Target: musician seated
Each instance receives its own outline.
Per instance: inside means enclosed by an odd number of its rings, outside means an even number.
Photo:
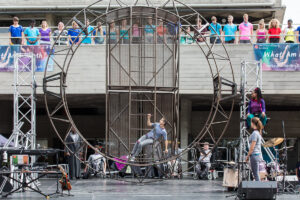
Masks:
[[[106,170],[106,159],[97,151],[95,151],[94,154],[91,154],[88,159],[87,164],[84,171],[85,173],[85,177],[88,178],[90,174],[94,174],[95,177],[98,174],[96,173],[102,172],[105,176]],[[99,148],[99,146],[94,146],[97,148]]]
[[[203,148],[203,150],[200,150],[200,153],[199,162],[196,167],[198,177],[200,178],[198,179],[208,179],[208,175],[211,165],[210,160],[212,155],[210,150],[209,149],[209,143],[207,142],[205,142]]]

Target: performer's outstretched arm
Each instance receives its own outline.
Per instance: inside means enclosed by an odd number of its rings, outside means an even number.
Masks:
[[[168,153],[168,140],[165,140],[165,153]]]
[[[150,122],[151,116],[151,114],[147,114],[147,126],[151,127],[152,125],[151,120]]]

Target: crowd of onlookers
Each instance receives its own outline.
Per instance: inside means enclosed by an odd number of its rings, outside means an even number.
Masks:
[[[133,20],[131,31],[128,27],[127,20],[123,19],[117,26],[112,20],[105,29],[99,21],[96,27],[91,26],[88,18],[85,23],[84,28],[80,27],[76,21],[72,21],[72,27],[65,29],[63,22],[59,22],[56,30],[52,32],[48,25],[46,19],[41,22],[40,28],[36,28],[36,21],[32,20],[29,27],[24,29],[19,23],[19,17],[13,17],[13,24],[9,28],[9,41],[11,45],[50,45],[53,40],[56,45],[89,44],[104,44],[106,39],[109,39],[108,43],[116,43],[118,39],[124,44],[128,44],[130,41],[129,34],[133,43],[140,43],[142,36],[145,40],[145,43],[153,43],[154,39],[158,43],[168,42],[167,40],[174,40],[176,34],[180,33],[180,44],[187,44],[207,42],[207,38],[209,38],[209,42],[218,44],[222,42],[230,44],[239,43],[291,43],[299,43],[299,37],[300,25],[296,30],[293,26],[293,21],[290,19],[286,28],[281,29],[279,21],[275,19],[270,20],[268,30],[263,19],[259,20],[258,28],[254,31],[253,25],[248,20],[248,15],[244,14],[242,23],[238,25],[232,23],[234,19],[232,15],[228,16],[227,24],[222,26],[217,20],[215,16],[211,17],[211,24],[202,24],[201,18],[196,18],[196,26],[188,26],[166,23],[159,19],[154,24],[152,18],[146,19],[143,27],[138,19]]]
[[[211,19],[209,26],[202,25],[202,21],[200,18],[196,19],[196,27],[191,27],[186,28],[185,34],[181,38],[181,43],[193,43],[193,38],[197,37],[198,42],[204,42],[205,38],[207,38],[203,36],[209,35],[210,43],[221,43],[221,39],[225,43],[231,44],[238,43],[279,43],[283,42],[288,43],[299,43],[299,37],[300,25],[296,30],[293,26],[293,21],[289,18],[287,27],[283,29],[280,28],[280,22],[276,19],[272,19],[269,23],[268,29],[267,30],[264,18],[259,21],[258,27],[255,32],[253,26],[248,20],[248,15],[244,13],[243,17],[243,21],[241,24],[237,25],[233,23],[234,17],[231,15],[228,16],[227,24],[222,27],[221,24],[217,23],[217,19],[214,15]],[[192,28],[195,30],[192,33],[190,30]],[[201,37],[199,36],[201,33]]]

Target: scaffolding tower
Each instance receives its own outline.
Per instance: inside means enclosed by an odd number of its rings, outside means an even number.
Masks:
[[[13,132],[7,142],[4,146],[4,148],[11,148],[21,149],[19,148],[28,149],[36,149],[36,101],[35,97],[36,93],[35,68],[35,58],[33,53],[24,54],[22,53],[16,53],[14,56],[14,114],[14,123]]]
[[[250,97],[253,90],[258,87],[262,89],[262,81],[263,83],[262,74],[262,65],[261,61],[242,61],[241,66],[241,70],[240,91],[241,95],[240,112],[240,135],[239,158],[239,163],[242,163],[245,161],[246,155],[250,147],[249,140],[250,133],[247,128],[246,121],[247,117],[248,103],[250,101]],[[240,180],[244,180],[247,176],[247,170],[245,169],[243,164],[241,164],[239,168],[240,176]],[[275,157],[269,148],[263,147],[271,161],[275,161]],[[266,142],[263,139],[262,143]],[[250,178],[250,176],[247,177]]]

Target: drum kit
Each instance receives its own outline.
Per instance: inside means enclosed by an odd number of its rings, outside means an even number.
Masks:
[[[292,146],[287,147],[285,146],[280,149],[279,149],[275,147],[283,143],[284,139],[285,138],[272,138],[263,144],[262,146],[266,148],[273,148],[275,152],[275,159],[267,164],[264,160],[259,164],[259,168],[260,176],[261,180],[265,180],[274,181],[278,176],[282,176],[286,168],[284,160],[285,154],[284,156],[286,150],[291,149],[294,147]],[[245,161],[241,163],[232,161],[227,161],[229,162],[222,162],[227,165],[226,166],[225,168],[227,171],[224,170],[224,175],[228,175],[223,181],[223,185],[228,187],[229,184],[231,187],[235,187],[237,183],[237,175],[234,174],[237,172],[238,164],[246,164],[245,167],[246,171],[250,170],[250,168]],[[233,178],[235,180],[234,181],[229,179],[229,177]]]

